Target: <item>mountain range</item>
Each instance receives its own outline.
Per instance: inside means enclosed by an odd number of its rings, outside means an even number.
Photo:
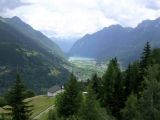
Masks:
[[[34,90],[38,93],[39,93],[45,89],[50,87],[55,84],[64,84],[67,80],[69,73],[69,72],[62,66],[68,64],[64,54],[56,43],[55,43],[40,32],[35,30],[30,26],[17,17],[9,18],[2,18],[1,16],[0,21],[0,93],[2,93],[6,91],[13,82],[17,72],[20,73],[21,76],[28,87]]]
[[[68,53],[69,51],[70,50],[77,39],[75,38],[59,38],[51,37],[50,39],[54,41],[62,50],[63,52]]]
[[[98,60],[108,60],[114,57],[116,57],[122,62],[126,64],[138,59],[143,49],[144,45],[147,41],[150,42],[151,46],[154,47],[160,47],[160,18],[155,19],[157,20],[146,20],[141,22],[137,27],[133,28],[127,27],[123,27],[119,25],[113,25],[105,28],[95,33],[86,35],[77,41],[70,50],[69,53],[70,56],[74,56],[87,57],[94,58]]]
[[[8,18],[4,18],[0,17],[0,93],[4,93],[12,84],[17,72],[19,73],[28,87],[36,91],[36,93],[40,93],[55,84],[64,84],[68,79],[69,74],[68,70],[63,67],[70,64],[66,61],[67,56],[63,51],[66,51],[68,50],[72,43],[63,43],[54,38],[50,39],[40,32],[36,30],[29,25],[24,22],[18,17]],[[108,60],[116,56],[121,62],[126,64],[138,59],[145,43],[148,41],[151,44],[152,48],[160,47],[160,18],[154,20],[146,20],[141,23],[135,28],[125,27],[118,25],[113,25],[105,28],[95,33],[86,35],[77,41],[72,47],[68,53],[70,56],[74,56],[94,58],[98,60]],[[55,42],[57,42],[61,47],[58,46]],[[62,52],[61,48],[64,48]]]

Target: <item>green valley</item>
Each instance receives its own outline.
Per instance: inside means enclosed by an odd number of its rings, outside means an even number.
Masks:
[[[81,82],[81,80],[85,81],[91,77],[89,76],[91,76],[95,73],[99,74],[97,75],[101,77],[105,71],[107,67],[107,64],[109,63],[105,62],[98,62],[94,59],[90,58],[74,57],[71,57],[69,58],[70,66],[65,66],[71,73],[72,71]]]

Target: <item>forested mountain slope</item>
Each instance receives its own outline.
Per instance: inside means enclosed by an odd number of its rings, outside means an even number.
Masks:
[[[34,30],[30,32],[29,33],[24,26],[17,28],[12,26],[12,25],[5,21],[5,19],[1,18],[0,21],[0,93],[1,93],[5,92],[15,79],[16,72],[18,71],[21,75],[28,87],[34,89],[38,94],[43,88],[47,88],[55,84],[61,83],[61,84],[65,82],[69,73],[63,66],[63,64],[67,64],[67,63],[64,58],[60,57],[56,50],[57,48],[53,42],[50,42],[50,47],[48,46],[42,42],[44,40],[44,42],[45,43],[45,39],[41,38],[41,36],[42,36],[46,37],[39,32],[40,35],[38,40],[38,36],[39,35],[35,36],[36,39],[34,39],[34,35],[33,36],[29,35],[34,32]],[[56,51],[52,52],[50,51],[51,49]],[[26,30],[26,34],[24,34],[25,30]],[[22,29],[21,31],[19,30]]]
[[[57,44],[43,34],[39,31],[33,29],[32,27],[25,23],[19,18],[15,16],[16,17],[10,18],[6,18],[4,19],[3,17],[3,19],[6,23],[10,25],[21,32],[25,35],[29,37],[37,42],[38,42],[39,45],[41,45],[41,47],[45,48],[45,49],[53,54],[63,58],[64,56],[65,58],[65,55]]]

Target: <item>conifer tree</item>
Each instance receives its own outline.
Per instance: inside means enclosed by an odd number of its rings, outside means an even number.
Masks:
[[[121,111],[122,115],[122,119],[125,120],[141,120],[141,115],[139,109],[138,99],[136,95],[132,94],[128,97],[128,98],[125,105],[125,109],[124,107]]]
[[[88,94],[87,94],[83,104],[80,110],[78,120],[108,120],[107,117],[106,113],[105,112],[100,106],[97,100],[96,101],[96,97],[93,90],[92,89],[90,85],[88,88]]]
[[[113,59],[112,59],[109,64],[108,67],[107,71],[106,72],[103,76],[102,78],[103,80],[103,95],[101,99],[102,102],[105,107],[109,107],[107,108],[110,109],[112,108],[113,98],[113,94],[115,90],[114,89],[115,81],[117,74],[115,71],[115,68],[114,67],[116,63],[114,62],[117,62]]]
[[[151,55],[152,59],[152,63],[155,64],[160,64],[160,58],[159,60],[160,56],[160,48],[156,48],[154,49],[153,50]]]
[[[101,98],[101,100],[104,106],[107,110],[111,114],[117,117],[121,116],[120,115],[120,110],[124,105],[124,100],[122,99],[124,99],[123,95],[124,97],[123,83],[121,75],[121,72],[116,58],[111,60],[108,66],[108,68],[106,72],[103,77],[103,98]]]
[[[125,72],[125,82],[124,80],[125,84],[124,82],[125,87],[124,85],[125,89],[125,99],[129,98],[128,97],[132,92],[136,94],[137,92],[137,85],[138,87],[137,82],[139,78],[139,62],[134,62],[133,64],[129,64],[129,65],[126,71]]]
[[[142,76],[144,76],[146,72],[147,67],[151,64],[151,49],[150,44],[151,43],[147,42],[144,47],[144,49],[141,57],[140,64],[140,72]]]
[[[140,97],[140,102],[141,114],[143,115],[143,119],[146,120],[160,120],[160,75],[159,77],[160,73],[160,65],[159,65],[156,64],[151,67],[150,66],[147,73],[147,77],[145,79],[146,88],[144,90],[141,99]]]
[[[102,85],[101,84],[101,80],[102,79],[98,78],[97,74],[93,74],[91,80],[91,86],[95,94],[97,99],[99,99],[101,94],[101,87]]]
[[[152,62],[151,59],[151,49],[150,44],[148,41],[144,47],[144,49],[141,57],[140,64],[140,69],[139,78],[137,82],[137,86],[138,84],[137,89],[137,94],[139,94],[140,95],[144,88],[144,78],[146,74],[147,69],[151,63]]]
[[[17,74],[15,83],[14,84],[12,88],[10,89],[9,94],[9,105],[13,108],[11,109],[12,111],[12,119],[15,120],[29,120],[29,119],[31,115],[31,105],[29,105],[29,102],[31,101],[24,101],[25,97],[24,91],[25,93],[25,88],[24,84],[23,84],[19,74]]]
[[[56,108],[57,106],[57,113],[59,117],[62,117],[67,118],[75,114],[77,114],[81,105],[82,96],[80,90],[80,88],[75,76],[72,74],[71,74],[69,82],[66,86],[65,89],[64,93],[61,94],[63,95],[60,95],[57,101]]]

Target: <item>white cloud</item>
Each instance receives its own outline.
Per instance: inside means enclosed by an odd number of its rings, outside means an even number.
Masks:
[[[31,5],[19,7],[13,10],[9,10],[5,14],[5,16],[18,16],[26,22],[31,25],[35,28],[43,32],[49,36],[66,37],[64,38],[71,37],[78,37],[82,36],[87,33],[92,33],[103,28],[112,24],[120,24],[124,26],[130,26],[134,27],[141,21],[145,19],[154,19],[158,17],[160,17],[160,1],[158,0],[20,0],[23,2],[31,3]]]
[[[0,11],[4,11],[3,12],[7,9],[14,9],[21,6],[28,5],[28,3],[24,2],[23,2],[20,0],[16,0],[12,1],[8,0],[0,0]]]

